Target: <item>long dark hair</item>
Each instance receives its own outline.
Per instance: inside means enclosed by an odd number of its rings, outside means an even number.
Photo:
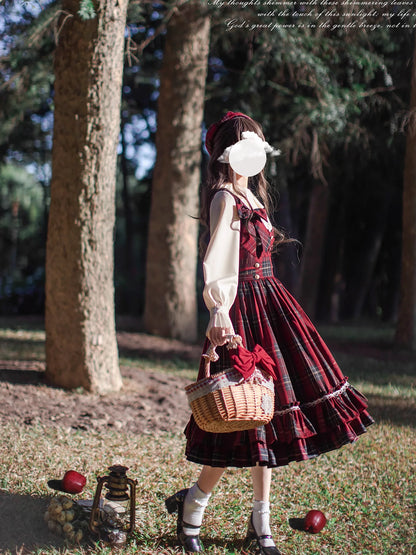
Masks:
[[[225,183],[233,183],[237,193],[238,193],[233,176],[233,171],[228,163],[222,163],[217,160],[226,148],[241,140],[243,131],[251,131],[255,133],[265,141],[265,138],[260,124],[253,120],[246,117],[237,116],[224,122],[220,125],[213,138],[212,143],[212,150],[209,161],[208,166],[206,183],[202,190],[201,201],[200,221],[207,228],[201,236],[200,245],[201,256],[204,255],[208,243],[209,235],[209,217],[210,205],[213,197],[218,190],[224,187]],[[270,187],[264,175],[263,169],[259,174],[248,178],[248,186],[253,193],[261,200],[268,214],[272,212],[273,204],[270,192]],[[276,245],[284,241],[284,235],[274,227]]]

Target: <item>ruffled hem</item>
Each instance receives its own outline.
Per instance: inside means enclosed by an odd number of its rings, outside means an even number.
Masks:
[[[339,386],[316,400],[310,402],[293,404],[276,411],[270,427],[272,435],[268,434],[268,443],[275,441],[289,443],[297,439],[305,439],[320,434],[330,433],[333,429],[355,420],[359,414],[367,409],[367,402],[364,396],[355,389],[346,379]]]
[[[276,441],[290,443],[295,440],[300,439],[305,439],[313,436],[318,433],[312,423],[300,409],[299,404],[295,404],[285,409],[276,411],[272,420],[266,428],[267,443],[271,444]]]
[[[236,300],[230,312],[230,316],[236,331],[242,338],[245,347],[253,350],[257,344],[261,345],[276,363],[275,400],[275,413],[271,423],[252,430],[227,434],[208,434],[199,429],[192,417],[185,431],[187,439],[186,454],[188,460],[213,466],[249,467],[258,464],[271,467],[282,466],[294,461],[306,460],[356,441],[374,421],[367,411],[367,402],[364,396],[350,385],[314,326],[295,299],[287,292],[279,281],[272,278],[240,282]],[[219,372],[231,366],[230,358],[225,349],[218,348],[220,360],[210,369]]]
[[[374,421],[367,411],[367,405],[365,397],[352,387],[345,378],[344,382],[325,395],[313,401],[301,404],[294,404],[276,411],[270,424],[252,430],[223,434],[209,434],[200,430],[192,417],[185,430],[187,440],[186,459],[197,463],[223,467],[231,466],[238,467],[246,467],[258,464],[273,467],[286,465],[292,462],[306,460],[356,441]]]
[[[186,457],[190,462],[217,467],[234,467],[241,468],[254,466],[258,464],[262,466],[275,467],[285,466],[292,462],[299,462],[311,459],[330,451],[338,449],[345,445],[355,442],[359,436],[366,432],[368,427],[375,421],[365,411],[356,420],[339,427],[330,433],[297,440],[290,443],[276,442],[268,447],[266,441],[257,440],[252,443],[248,442],[244,449],[218,450],[214,448],[209,454],[205,445],[203,450],[188,448],[186,452]],[[243,437],[237,442],[242,448]],[[240,432],[244,435],[248,432]]]

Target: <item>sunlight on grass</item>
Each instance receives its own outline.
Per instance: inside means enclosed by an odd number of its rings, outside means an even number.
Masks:
[[[334,355],[352,384],[368,397],[371,414],[376,418],[376,423],[357,443],[304,463],[295,463],[274,471],[272,493],[272,526],[275,540],[283,555],[341,555],[410,554],[416,552],[414,507],[416,503],[415,487],[416,459],[416,363],[408,353],[396,353],[391,349],[392,331],[389,327],[336,326],[321,328],[322,335],[343,346],[334,350]],[[152,435],[130,435],[109,429],[103,433],[46,426],[37,423],[22,427],[12,422],[0,432],[0,508],[12,511],[18,500],[21,505],[33,500],[39,514],[35,518],[41,531],[44,525],[42,512],[52,494],[47,485],[47,479],[62,477],[65,471],[72,468],[84,473],[88,481],[81,498],[92,498],[96,484],[96,477],[105,473],[111,464],[120,463],[129,467],[129,475],[138,480],[136,532],[121,554],[176,554],[175,517],[165,512],[164,499],[170,494],[193,483],[198,475],[199,468],[184,459],[185,440],[182,433],[156,433]],[[241,553],[241,541],[245,533],[251,505],[251,486],[249,470],[229,469],[212,497],[205,516],[201,536],[207,553],[218,554]],[[44,360],[44,332],[40,329],[4,325],[0,330],[0,357],[4,360]],[[161,360],[123,356],[120,364],[154,372],[169,373],[195,380],[196,364],[187,360]],[[50,537],[35,550],[24,549],[24,553],[52,555],[110,554],[112,550],[103,546],[63,546],[58,537]],[[291,529],[287,519],[303,517],[313,507],[326,513],[328,524],[320,534],[310,535]],[[363,352],[348,351],[349,343],[363,346]],[[1,553],[15,554],[16,550],[10,546]],[[22,519],[22,514],[16,514],[16,521]]]
[[[402,386],[405,388],[416,388],[416,358],[402,361],[393,358],[389,360],[382,360],[368,356],[338,352],[334,349],[337,361],[341,367],[346,369],[350,377],[356,380],[371,381],[372,384],[385,386],[390,385]]]
[[[413,518],[416,447],[414,429],[408,427],[396,428],[385,423],[371,428],[357,443],[304,463],[295,463],[274,471],[272,494],[272,517],[275,539],[283,553],[301,555],[324,553],[339,554],[411,553],[415,543],[411,523]],[[175,553],[175,517],[167,514],[164,508],[164,500],[166,496],[192,483],[197,477],[198,467],[184,460],[184,439],[182,434],[160,434],[136,437],[114,433],[68,432],[62,429],[50,429],[40,426],[16,427],[12,425],[3,430],[0,443],[0,487],[16,496],[29,495],[42,498],[52,495],[46,483],[49,478],[61,477],[67,469],[73,468],[88,476],[87,486],[80,498],[92,498],[96,482],[96,476],[105,473],[109,464],[120,463],[130,467],[129,475],[138,479],[137,530],[129,545],[120,553]],[[251,505],[251,490],[248,470],[228,469],[212,498],[203,521],[202,538],[209,553],[231,553],[238,549],[244,536]],[[325,512],[329,522],[324,531],[316,535],[308,535],[290,528],[288,518],[303,517],[310,508],[317,508]],[[52,546],[40,552],[51,554],[59,551]],[[91,548],[93,553],[106,553],[101,548]],[[77,549],[71,548],[71,553],[78,553]]]
[[[7,360],[28,360],[45,361],[45,350],[44,346],[45,338],[45,332],[41,330],[12,329],[6,327],[0,328],[0,359]]]
[[[393,385],[391,382],[383,386],[381,385],[375,385],[372,383],[366,381],[354,380],[354,386],[360,390],[366,396],[370,395],[374,395],[385,396],[394,399],[416,399],[416,389],[413,385],[409,387]]]
[[[128,367],[138,367],[143,370],[153,372],[159,372],[167,374],[172,374],[179,377],[187,378],[191,381],[196,380],[197,366],[196,362],[193,362],[181,360],[158,360],[139,357],[132,359],[125,357],[120,357],[120,365]]]
[[[336,340],[346,342],[362,343],[363,341],[372,343],[376,342],[385,344],[387,343],[391,344],[393,342],[395,330],[391,324],[385,324],[378,322],[376,323],[371,322],[358,324],[354,323],[350,324],[338,324],[328,325],[322,324],[318,325],[319,332],[328,340]]]

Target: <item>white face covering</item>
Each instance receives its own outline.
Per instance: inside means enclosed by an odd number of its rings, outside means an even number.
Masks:
[[[218,159],[218,162],[229,163],[232,169],[238,174],[246,177],[250,177],[256,175],[262,171],[266,163],[266,153],[270,153],[273,157],[281,154],[280,150],[276,150],[254,132],[248,131],[242,132],[242,139],[233,145],[227,147]]]

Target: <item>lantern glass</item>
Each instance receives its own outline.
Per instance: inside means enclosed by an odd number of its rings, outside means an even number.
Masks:
[[[99,477],[90,518],[90,530],[98,534],[103,540],[113,545],[122,545],[126,542],[127,535],[133,532],[135,524],[136,481],[127,477],[126,473],[129,468],[118,465],[109,468],[110,472],[108,476]],[[108,491],[102,496],[103,485]]]

